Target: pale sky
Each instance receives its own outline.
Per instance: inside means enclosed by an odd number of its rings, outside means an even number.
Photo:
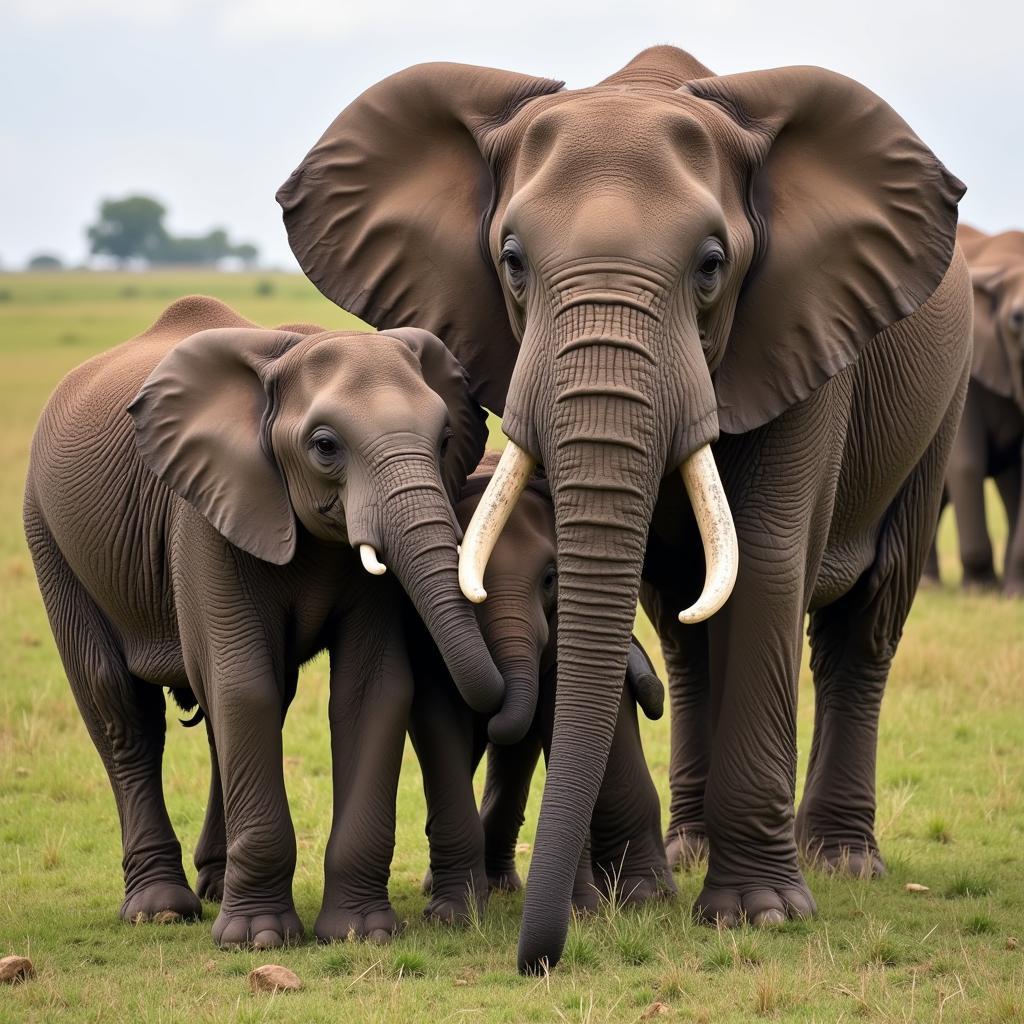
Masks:
[[[505,0],[167,0],[0,0],[0,268],[14,269],[35,253],[49,250],[77,263],[87,252],[84,231],[102,199],[142,191],[167,204],[171,230],[189,234],[224,225],[235,240],[257,243],[264,263],[294,268],[273,194],[341,108],[371,83],[415,62],[449,60],[508,68],[567,80],[570,87],[589,85],[617,69],[647,45],[673,42],[720,74],[795,64],[817,64],[854,77],[885,97],[970,190],[961,205],[962,219],[990,231],[1024,224],[1024,2],[983,0],[956,4],[919,0],[708,0],[704,3],[645,0]]]

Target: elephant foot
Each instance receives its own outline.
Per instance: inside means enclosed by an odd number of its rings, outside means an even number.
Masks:
[[[709,849],[707,836],[702,826],[692,825],[669,830],[665,840],[665,854],[670,869],[692,870],[706,861]]]
[[[1004,581],[1003,592],[1003,596],[1007,598],[1020,600],[1024,598],[1024,579],[1010,579],[1009,577]]]
[[[401,932],[403,925],[388,902],[376,908],[368,910],[365,905],[358,908],[332,905],[321,909],[314,928],[317,941],[323,943],[366,940],[373,943],[382,944],[389,942]]]
[[[186,884],[166,881],[152,883],[126,896],[120,911],[121,919],[131,924],[150,923],[165,924],[196,920],[202,918],[202,907],[199,899]]]
[[[961,587],[964,592],[971,594],[991,594],[999,591],[1000,583],[994,571],[990,569],[981,571],[969,571],[965,569],[962,578]]]
[[[596,914],[600,908],[602,896],[592,878],[589,882],[578,882],[574,884],[571,900],[572,909],[579,915],[586,916]]]
[[[490,891],[509,892],[518,892],[522,890],[523,886],[521,878],[514,865],[494,869],[488,868],[487,872],[488,884]]]
[[[231,914],[222,908],[213,926],[213,937],[216,944],[222,948],[231,949],[249,948],[266,949],[282,947],[299,941],[303,934],[303,928],[294,907],[282,911],[278,910],[248,914]]]
[[[881,878],[887,874],[887,869],[873,837],[857,842],[831,840],[827,838],[812,837],[803,844],[805,858],[812,866],[821,870],[856,878]]]
[[[431,899],[424,911],[424,917],[431,922],[448,925],[465,925],[481,918],[485,910],[489,892],[489,885],[482,863],[474,870],[443,870],[432,878]]]
[[[706,882],[693,907],[693,917],[699,923],[712,926],[736,927],[745,922],[756,927],[769,927],[783,924],[788,920],[808,918],[816,914],[816,906],[812,893],[798,874],[789,884],[751,882],[742,886],[713,886]]]
[[[196,892],[200,899],[220,903],[223,899],[226,861],[208,863],[199,868],[196,884]]]

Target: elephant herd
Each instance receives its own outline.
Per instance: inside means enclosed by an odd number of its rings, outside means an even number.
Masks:
[[[201,897],[221,901],[213,936],[220,945],[281,946],[303,933],[290,893],[297,849],[283,783],[281,731],[304,661],[329,652],[333,810],[316,938],[385,940],[400,929],[388,897],[399,773],[407,733],[421,762],[427,806],[429,917],[453,922],[473,915],[493,888],[519,888],[513,853],[534,767],[543,752],[547,773],[523,912],[517,966],[530,973],[558,963],[573,908],[588,909],[611,883],[633,901],[673,894],[672,866],[708,859],[694,914],[703,923],[768,925],[815,913],[799,854],[833,869],[875,875],[885,868],[874,834],[876,734],[885,681],[921,575],[937,571],[931,544],[943,501],[956,505],[967,582],[995,581],[980,488],[993,475],[1012,520],[1005,588],[1024,591],[1024,530],[1019,519],[1024,398],[1024,235],[956,229],[962,185],[885,102],[855,81],[811,66],[717,76],[684,51],[661,45],[589,89],[501,70],[450,64],[417,65],[373,85],[338,116],[277,193],[292,248],[305,273],[327,297],[380,329],[370,333],[327,331],[308,323],[261,329],[212,298],[179,299],[148,330],[69,373],[48,402],[32,444],[24,523],[53,633],[77,703],[111,780],[122,828],[126,921],[197,918]],[[205,720],[211,751],[211,791],[190,887],[160,786],[166,711],[161,687]],[[665,695],[631,629],[640,602],[657,630],[665,661],[672,726],[668,834],[641,746],[636,709],[657,718]],[[796,699],[803,630],[808,615],[816,717],[805,795],[796,813]],[[508,442],[501,456],[485,452],[485,408],[501,416]],[[471,779],[486,750],[487,788],[478,809]]]

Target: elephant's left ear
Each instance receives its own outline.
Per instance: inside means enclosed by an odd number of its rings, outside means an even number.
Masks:
[[[894,111],[870,90],[843,76],[817,68],[795,67],[696,80],[681,89],[720,106],[747,132],[755,153],[749,212],[762,248],[751,267],[737,306],[732,333],[715,377],[721,429],[737,434],[758,427],[805,398],[850,363],[876,334],[917,310],[932,295],[950,265],[956,237],[957,204],[965,189]]]
[[[448,444],[442,467],[443,482],[450,499],[454,502],[459,496],[467,478],[477,466],[483,455],[488,434],[485,411],[471,395],[469,378],[461,364],[438,337],[423,329],[407,327],[386,330],[380,333],[402,340],[419,359],[425,381],[446,403],[453,435]]]

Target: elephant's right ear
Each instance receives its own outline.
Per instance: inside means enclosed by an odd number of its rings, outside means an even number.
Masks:
[[[517,352],[497,274],[482,246],[481,229],[494,197],[494,181],[480,145],[483,134],[507,121],[528,99],[558,91],[564,83],[500,70],[446,63],[417,65],[383,80],[358,97],[335,120],[277,194],[292,249],[305,274],[328,298],[376,327],[420,326],[442,337],[468,371],[475,398],[500,414]]]
[[[144,463],[160,480],[196,508],[229,542],[252,555],[275,564],[286,564],[294,554],[297,530],[285,482],[264,441],[265,422],[269,411],[268,384],[272,363],[304,337],[294,332],[231,328],[202,331],[178,343],[155,368],[128,409],[135,423],[136,442]]]

